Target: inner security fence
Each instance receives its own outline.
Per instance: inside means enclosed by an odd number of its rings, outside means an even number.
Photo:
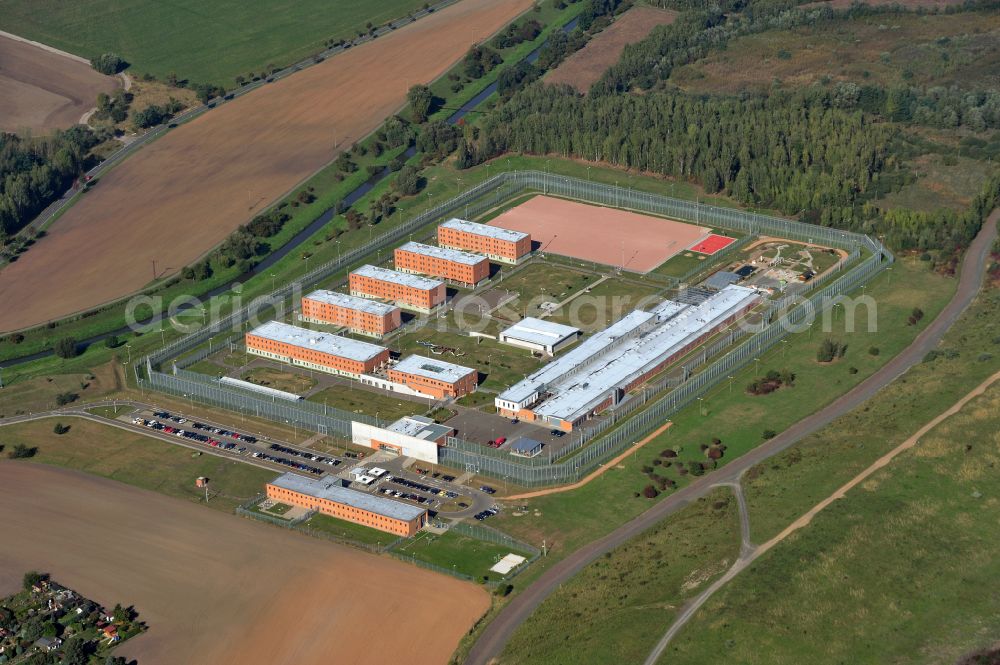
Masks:
[[[322,434],[349,436],[351,420],[380,424],[375,419],[308,402],[284,403],[219,383],[210,377],[178,368],[170,375],[162,368],[227,331],[237,337],[247,321],[260,319],[271,310],[280,311],[294,293],[301,293],[383,249],[389,249],[423,227],[455,215],[474,218],[526,193],[537,192],[602,205],[620,207],[745,234],[741,246],[752,237],[769,236],[844,249],[849,254],[831,271],[809,283],[810,296],[794,293],[770,304],[759,332],[722,339],[703,355],[704,366],[696,373],[662,379],[620,405],[617,411],[574,434],[572,442],[560,453],[563,459],[513,458],[504,452],[454,438],[441,450],[440,461],[443,465],[510,480],[521,485],[533,487],[576,481],[631,445],[718,384],[775,346],[806,318],[829,307],[836,298],[859,288],[895,260],[879,241],[864,235],[760,214],[671,198],[657,194],[536,171],[517,171],[498,174],[306,274],[302,278],[256,300],[225,317],[150,354],[144,360],[148,387],[250,415],[307,428]],[[183,364],[188,365],[201,352],[188,355]]]

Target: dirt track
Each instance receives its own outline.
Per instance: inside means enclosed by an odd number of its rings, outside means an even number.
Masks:
[[[224,105],[167,134],[100,179],[99,184],[67,212],[49,231],[49,236],[0,273],[0,332],[23,328],[96,306],[140,289],[152,279],[152,259],[156,259],[158,277],[171,273],[194,261],[268,203],[276,199],[335,157],[337,150],[367,134],[403,104],[410,85],[433,80],[463,56],[474,39],[482,40],[531,6],[531,0],[467,0]]]
[[[465,665],[485,665],[500,653],[514,631],[556,588],[603,554],[633,538],[662,519],[712,491],[715,485],[736,482],[745,470],[784,451],[800,440],[864,403],[922,359],[927,352],[936,347],[944,335],[958,319],[979,292],[990,247],[997,236],[997,225],[1000,220],[1000,210],[994,210],[964,255],[958,288],[952,299],[939,314],[917,337],[913,342],[874,374],[824,408],[796,423],[780,434],[723,467],[698,479],[610,533],[580,548],[541,574],[532,584],[509,603],[483,631],[466,658]]]
[[[100,74],[84,63],[23,41],[19,41],[0,35],[0,131],[15,132],[27,129],[36,132],[46,132],[56,129],[65,129],[79,122],[83,114],[94,107],[99,92],[112,93],[119,85],[118,79]]]
[[[446,663],[461,636],[489,606],[489,596],[479,587],[399,562],[303,536],[104,479],[32,463],[0,462],[0,502],[4,507],[4,544],[0,551],[0,593],[7,594],[19,587],[22,574],[31,568],[50,572],[55,579],[104,604],[134,604],[151,629],[115,652],[146,665],[183,663],[216,665],[342,663]]]
[[[617,62],[626,45],[644,39],[655,26],[672,24],[677,16],[677,12],[645,6],[636,6],[626,12],[610,26],[598,34],[585,47],[570,56],[545,78],[545,83],[558,84],[568,84],[578,91],[586,93],[594,82],[600,79],[606,70]]]

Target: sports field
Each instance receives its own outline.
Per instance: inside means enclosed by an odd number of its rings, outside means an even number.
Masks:
[[[616,209],[597,206],[546,196],[535,196],[524,203],[501,214],[488,223],[496,226],[530,233],[538,250],[617,267],[634,272],[647,273],[673,256],[700,241],[709,233],[709,229],[681,222]]]
[[[136,291],[150,281],[155,259],[158,277],[171,274],[198,259],[256,213],[334,158],[339,149],[366,135],[404,104],[406,91],[415,83],[431,81],[459,59],[475,39],[496,31],[531,5],[530,0],[467,0],[224,105],[165,135],[101,178],[97,186],[61,217],[44,240],[0,272],[0,281],[20,287],[0,290],[0,331],[23,328],[99,305]]]
[[[460,639],[489,606],[489,596],[479,587],[384,557],[379,557],[105,479],[30,463],[0,461],[0,501],[4,506],[5,539],[0,554],[0,592],[8,593],[17,588],[25,570],[44,570],[86,596],[104,604],[118,602],[135,606],[150,629],[115,652],[146,665],[166,664],[329,663],[334,653],[336,662],[377,664],[402,660],[417,663],[445,663]],[[372,626],[392,626],[372,639]]]
[[[424,6],[423,0],[301,0],[292,3],[273,0],[214,0],[207,2],[176,0],[169,2],[137,0],[111,5],[100,0],[11,0],[3,3],[3,29],[88,58],[106,52],[117,52],[132,64],[132,73],[150,73],[161,79],[172,73],[192,81],[232,85],[233,77],[272,64],[285,65],[322,50],[325,39],[353,38],[370,22],[377,26]]]
[[[65,129],[80,122],[82,116],[96,105],[96,97],[100,92],[111,93],[120,85],[119,79],[100,74],[87,63],[28,43],[0,35],[0,131],[15,132],[26,130],[45,132],[56,129]]]

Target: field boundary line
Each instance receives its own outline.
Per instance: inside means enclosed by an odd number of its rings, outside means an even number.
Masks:
[[[90,68],[91,62],[83,57],[61,50],[46,44],[25,38],[15,34],[0,30],[0,37],[4,37],[12,40],[30,45],[60,56],[85,64]]]
[[[979,396],[1000,379],[1000,370],[989,377],[943,412],[940,413],[901,443],[878,459],[786,527],[778,534],[758,547],[743,554],[728,571],[688,605],[649,654],[643,665],[655,665],[669,643],[703,605],[722,587],[761,556],[795,532],[809,525],[814,517],[835,501],[846,497],[847,493],[875,473],[887,466],[900,454],[914,447],[921,438],[948,418],[959,412],[969,402]]]
[[[630,454],[641,448],[668,429],[673,425],[672,421],[668,421],[652,432],[643,439],[617,456],[602,465],[581,480],[571,484],[557,487],[514,495],[507,497],[500,497],[504,500],[527,499],[574,490],[584,486],[601,475],[624,459]]]

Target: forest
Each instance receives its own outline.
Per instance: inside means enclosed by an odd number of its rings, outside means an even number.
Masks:
[[[96,133],[82,126],[77,126],[45,138],[22,138],[14,134],[0,132],[0,243],[5,243],[10,236],[18,232],[51,202],[60,196],[87,167],[89,150],[102,141]]]
[[[818,224],[878,234],[897,248],[953,250],[971,240],[1000,195],[1000,178],[990,177],[965,211],[880,210],[876,199],[905,178],[905,157],[896,150],[901,133],[913,125],[949,129],[964,125],[977,132],[1000,127],[1000,92],[908,87],[887,88],[844,82],[829,86],[724,96],[684,93],[668,83],[672,68],[698,60],[712,49],[724,49],[732,37],[766,30],[905,11],[899,7],[853,7],[840,13],[828,8],[790,8],[790,2],[731,3],[706,10],[697,2],[671,25],[656,27],[646,39],[628,46],[619,61],[585,95],[525,78],[523,87],[509,86],[503,103],[459,143],[458,166],[467,167],[507,152],[562,155],[701,183],[707,193],[722,192],[748,206],[770,207]],[[972,11],[999,3],[977,2],[950,11]],[[687,3],[666,0],[653,4],[687,10]]]

